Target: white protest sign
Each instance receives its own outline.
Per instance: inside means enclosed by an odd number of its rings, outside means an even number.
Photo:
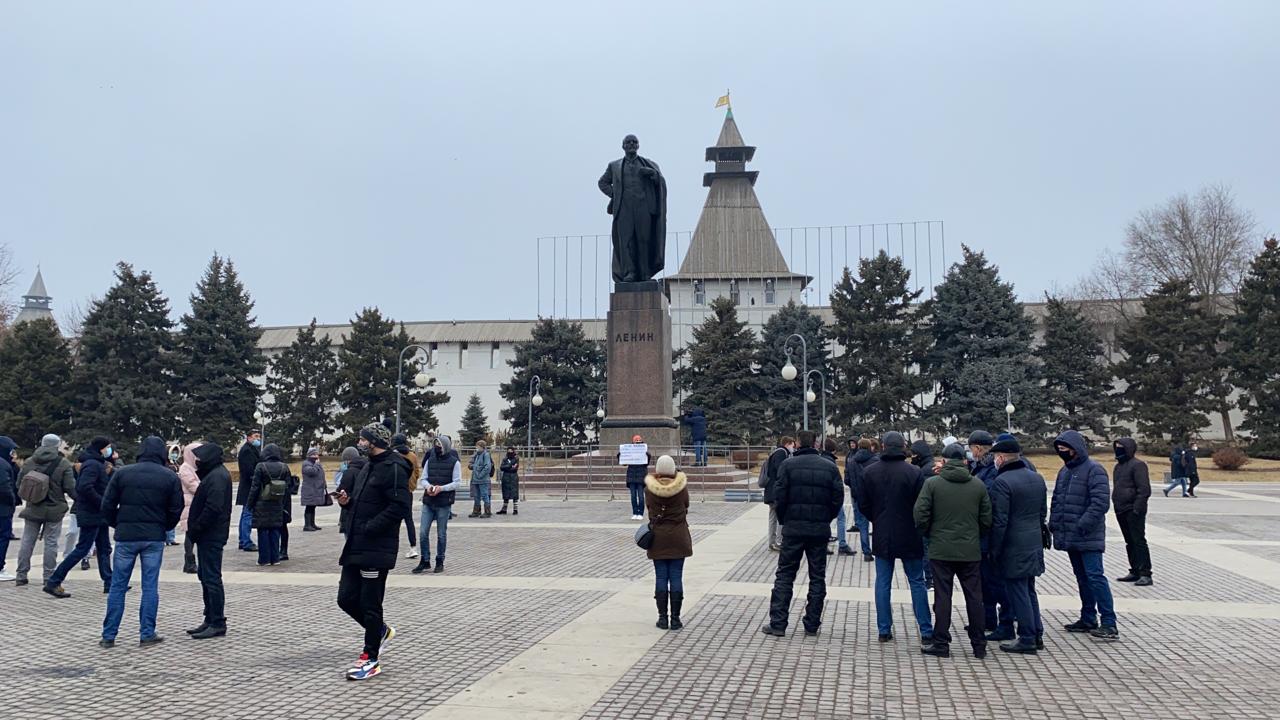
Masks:
[[[635,444],[623,444],[619,445],[619,465],[648,465],[648,460],[647,455],[648,451],[646,443],[637,443]]]

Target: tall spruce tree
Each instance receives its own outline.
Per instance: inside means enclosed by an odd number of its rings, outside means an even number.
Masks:
[[[764,393],[766,414],[757,420],[762,426],[755,433],[762,431],[769,436],[792,434],[803,425],[803,377],[788,382],[782,378],[781,371],[787,360],[785,349],[787,339],[796,333],[804,338],[807,349],[807,369],[821,371],[830,385],[831,374],[828,333],[824,321],[806,306],[796,304],[793,299],[771,316],[763,326],[760,344],[754,361]],[[792,362],[798,371],[803,368],[801,342],[792,339],[790,345]],[[810,424],[816,431],[820,414],[821,402],[809,403]],[[815,394],[822,396],[821,381],[815,375],[810,384]],[[832,410],[832,403],[828,400],[828,415]]]
[[[129,263],[120,262],[115,269],[116,283],[99,299],[92,302],[84,320],[78,346],[75,383],[77,398],[71,438],[84,444],[99,433],[113,437],[116,449],[130,458],[144,437],[153,434],[172,439],[177,436],[180,425],[174,388],[174,324],[169,315],[169,304],[147,271],[136,272]]]
[[[1273,237],[1264,242],[1264,249],[1254,258],[1237,298],[1235,315],[1229,323],[1226,334],[1229,345],[1226,355],[1231,382],[1240,388],[1239,406],[1245,415],[1240,429],[1252,434],[1251,452],[1280,457],[1280,243]]]
[[[759,443],[769,436],[766,421],[768,387],[753,362],[761,353],[760,342],[745,321],[739,320],[733,300],[721,296],[710,303],[710,313],[703,324],[693,329],[693,340],[688,346],[688,363],[675,371],[676,388],[686,391],[685,407],[702,407],[707,413],[708,439],[713,444],[736,445]]]
[[[1125,357],[1113,366],[1114,375],[1127,385],[1118,395],[1124,403],[1119,418],[1134,421],[1140,434],[1153,439],[1166,438],[1174,442],[1184,441],[1209,422],[1208,413],[1218,408],[1218,402],[1214,397],[1220,378],[1215,348],[1221,334],[1222,318],[1193,296],[1190,283],[1184,280],[1171,280],[1163,283],[1142,301],[1143,315],[1119,331],[1118,344]]]
[[[254,304],[239,277],[232,261],[214,254],[190,299],[191,310],[181,318],[181,328],[177,340],[178,367],[176,380],[182,399],[183,428],[190,437],[213,440],[229,448],[249,429],[255,426],[254,414],[257,409],[260,388],[253,380],[266,372],[266,361],[256,345],[263,331],[255,325]]]
[[[532,438],[534,443],[550,446],[587,443],[589,430],[595,427],[598,397],[606,390],[605,351],[601,343],[588,339],[581,323],[560,319],[541,319],[535,326],[529,340],[516,343],[513,357],[506,362],[514,371],[512,379],[499,387],[499,395],[510,404],[501,411],[501,417],[511,423],[510,435],[513,442],[526,443],[529,425],[529,384],[534,374],[540,378],[543,404],[532,412]]]
[[[328,337],[317,337],[314,317],[306,328],[301,329],[289,347],[273,359],[267,381],[267,390],[271,397],[269,404],[271,440],[289,452],[304,451],[309,445],[322,443],[322,438],[336,429],[336,402],[339,384],[339,365]]]
[[[1042,435],[1056,433],[1066,428],[1088,429],[1100,436],[1106,436],[1106,419],[1113,409],[1111,371],[1104,356],[1103,342],[1092,324],[1077,306],[1071,305],[1058,298],[1046,295],[1046,315],[1044,319],[1044,342],[1033,352],[1041,364],[1042,390],[1046,411],[1044,428],[1027,428]]]
[[[477,441],[485,439],[489,434],[490,430],[481,400],[477,393],[473,393],[469,398],[465,411],[461,420],[462,426],[459,432],[459,436],[464,446],[474,446]]]
[[[49,433],[64,434],[69,430],[72,411],[72,357],[69,345],[52,319],[43,318],[17,324],[0,335],[0,434],[8,435],[22,448],[36,447],[43,435]]]
[[[921,410],[921,397],[932,385],[915,370],[921,360],[928,338],[921,326],[921,316],[927,309],[918,303],[922,290],[909,290],[910,274],[902,260],[881,251],[876,257],[860,260],[856,282],[847,268],[831,295],[831,305],[834,321],[831,331],[832,339],[843,348],[843,353],[831,361],[835,367],[836,387],[831,409],[842,425],[852,432],[878,434],[890,429],[905,429]]]
[[[413,380],[420,370],[412,353],[406,353],[403,373],[399,372],[398,362],[401,350],[413,342],[403,326],[396,333],[394,320],[384,318],[378,308],[366,308],[353,320],[350,332],[339,351],[339,377],[338,400],[343,409],[338,418],[339,427],[345,430],[344,442],[352,442],[361,427],[371,422],[395,417],[397,378],[401,377],[401,432],[412,435],[435,428],[436,420],[432,407],[448,401],[448,394],[429,390],[435,383],[434,377],[430,378],[427,389],[418,389]]]
[[[963,260],[953,265],[937,288],[930,309],[932,344],[926,352],[923,375],[937,387],[934,404],[924,413],[937,430],[965,434],[974,429],[997,430],[1006,426],[1006,390],[1011,392],[1016,411],[1012,419],[1015,427],[1024,428],[1040,426],[1043,407],[1032,351],[1033,321],[1025,315],[1022,304],[1016,300],[1012,284],[1000,281],[997,267],[988,263],[983,253],[962,246]]]

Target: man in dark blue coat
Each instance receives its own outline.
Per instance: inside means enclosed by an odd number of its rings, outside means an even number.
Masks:
[[[135,563],[141,559],[142,593],[140,613],[140,646],[147,646],[162,642],[163,638],[156,633],[156,620],[159,602],[158,581],[167,531],[176,528],[185,505],[179,478],[167,465],[168,455],[164,441],[155,435],[144,439],[137,463],[122,467],[113,473],[104,494],[102,513],[108,525],[116,528],[112,578],[100,645],[106,649],[114,646],[124,612],[125,597]]]
[[[858,503],[861,482],[867,467],[880,459],[873,451],[874,440],[866,438],[855,440],[850,438],[850,453],[846,459],[845,483],[849,487],[852,500],[854,527],[859,534],[862,554],[865,562],[874,562],[870,538],[870,522]]]
[[[1027,466],[1021,455],[1020,445],[1013,437],[999,439],[991,450],[997,474],[990,490],[993,506],[993,525],[989,540],[990,555],[994,569],[1001,575],[1012,613],[1017,621],[1017,641],[1000,643],[1001,651],[1033,654],[1043,647],[1043,627],[1034,580],[1044,572],[1043,537],[1042,529],[1048,512],[1046,483],[1042,477]]]
[[[1014,639],[1013,617],[1005,591],[1003,577],[993,562],[989,551],[988,540],[984,536],[982,544],[983,557],[981,567],[983,588],[984,616],[988,642],[996,642]],[[974,459],[972,473],[987,486],[989,494],[998,472],[991,450],[995,441],[990,433],[984,430],[975,430],[969,437],[968,444]]]
[[[1113,599],[1103,565],[1103,554],[1105,550],[1106,515],[1110,506],[1109,480],[1106,470],[1088,455],[1087,440],[1076,430],[1066,430],[1054,441],[1054,448],[1064,465],[1058,472],[1053,494],[1050,522],[1054,548],[1067,552],[1075,575],[1082,604],[1080,619],[1064,627],[1070,632],[1087,632],[1097,639],[1114,640],[1119,637]]]
[[[112,579],[110,529],[101,513],[102,502],[109,478],[106,468],[106,462],[113,454],[112,441],[109,437],[99,436],[93,439],[78,458],[80,470],[76,480],[76,498],[72,509],[79,526],[79,539],[74,549],[68,553],[45,583],[44,592],[59,598],[68,598],[71,594],[62,588],[62,584],[73,567],[88,556],[90,549],[96,545],[99,573],[104,593],[109,592]]]
[[[238,453],[238,464],[239,476],[235,504],[242,507],[238,527],[238,546],[243,551],[256,552],[258,549],[252,539],[253,506],[247,502],[255,470],[261,459],[262,436],[260,431],[253,430],[248,433]]]
[[[837,516],[844,502],[844,488],[836,464],[823,456],[815,446],[816,434],[806,430],[798,433],[799,449],[782,463],[774,494],[775,508],[784,534],[774,586],[771,597],[769,621],[762,626],[762,633],[778,636],[785,635],[795,579],[802,555],[808,559],[809,587],[803,625],[807,636],[818,633],[826,591],[825,579],[828,537],[831,523]]]
[[[689,426],[695,454],[695,466],[706,466],[707,462],[707,421],[704,410],[700,408],[693,408],[683,416],[683,422]]]

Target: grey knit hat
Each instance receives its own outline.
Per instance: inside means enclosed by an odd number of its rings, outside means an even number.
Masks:
[[[359,451],[354,447],[345,447],[341,453],[341,461],[344,462],[349,463],[354,461],[360,457]]]
[[[321,453],[318,447],[309,447],[306,453],[306,457],[310,458],[313,457],[320,457]]]
[[[60,447],[62,440],[57,434],[50,433],[43,436],[41,442],[41,447],[53,447],[55,448]]]

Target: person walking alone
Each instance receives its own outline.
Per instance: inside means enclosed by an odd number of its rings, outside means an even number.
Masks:
[[[512,504],[512,515],[518,515],[519,491],[519,475],[520,461],[515,447],[508,447],[500,467],[501,486],[503,506],[496,514],[500,515],[507,514],[508,501]]]
[[[31,559],[38,537],[43,536],[43,580],[46,588],[57,567],[59,540],[62,534],[62,521],[69,509],[68,500],[75,498],[75,479],[71,463],[60,453],[61,437],[48,433],[41,439],[41,445],[24,463],[17,477],[17,487],[22,495],[25,477],[34,472],[41,473],[47,478],[47,482],[29,482],[25,484],[37,491],[38,497],[25,496],[26,503],[19,515],[24,521],[24,529],[19,550],[15,585],[22,586],[27,585]]]
[[[262,436],[260,430],[252,430],[247,434],[238,454],[238,469],[239,475],[236,496],[236,505],[242,507],[238,525],[238,546],[240,550],[250,552],[259,550],[252,540],[252,531],[253,507],[247,501],[255,470],[261,459]]]
[[[993,507],[993,523],[989,544],[989,553],[1003,578],[1007,596],[1016,622],[1017,641],[1002,642],[999,647],[1004,652],[1032,654],[1043,648],[1043,626],[1034,579],[1044,573],[1044,529],[1048,511],[1047,490],[1044,479],[1030,467],[1022,457],[1019,443],[1012,436],[998,438],[992,450],[998,473],[990,491]]]
[[[473,503],[473,510],[469,517],[474,518],[491,518],[491,481],[494,474],[494,463],[484,440],[478,440],[476,444],[476,450],[469,464],[469,468],[471,472],[470,493]]]
[[[1114,470],[1112,501],[1125,542],[1129,565],[1129,572],[1116,580],[1123,582],[1132,582],[1137,586],[1149,586],[1153,584],[1151,555],[1145,535],[1145,524],[1151,490],[1148,465],[1136,457],[1137,445],[1133,438],[1119,438],[1113,445],[1117,463]]]
[[[1089,457],[1085,437],[1075,430],[1066,430],[1054,441],[1054,449],[1064,464],[1058,473],[1053,492],[1049,525],[1055,549],[1067,552],[1075,576],[1082,605],[1079,620],[1064,626],[1070,632],[1086,632],[1096,639],[1107,641],[1119,639],[1113,598],[1103,565],[1106,530],[1106,515],[1111,503],[1107,472],[1101,465]]]
[[[992,506],[986,487],[969,472],[964,460],[964,450],[957,443],[944,448],[944,463],[939,473],[926,479],[913,510],[915,526],[922,536],[928,539],[935,586],[933,641],[921,649],[922,654],[946,658],[950,656],[953,582],[958,576],[965,599],[969,637],[975,659],[985,658],[987,641],[983,629],[983,602],[980,564],[982,555],[980,540],[992,527]]]
[[[794,582],[802,556],[808,560],[809,585],[807,601],[802,622],[806,635],[816,635],[819,631],[826,591],[827,546],[831,523],[836,517],[844,500],[844,489],[839,472],[834,463],[821,455],[817,447],[815,433],[806,430],[798,433],[799,446],[794,455],[782,463],[774,494],[774,505],[784,534],[775,581],[771,596],[768,621],[760,628],[763,633],[780,637],[784,636],[788,623]]]
[[[222,448],[213,442],[188,447],[187,451],[194,456],[198,484],[187,515],[187,541],[194,544],[197,556],[196,573],[201,585],[204,612],[202,624],[185,632],[197,641],[226,635],[225,596],[222,579],[222,564],[224,549],[229,537],[232,500],[230,474],[224,465]]]
[[[879,642],[888,642],[894,640],[891,595],[895,562],[900,560],[910,588],[913,610],[923,646],[933,642],[933,628],[923,572],[923,544],[914,522],[914,507],[924,482],[921,470],[907,462],[906,438],[900,433],[892,431],[883,435],[881,459],[867,468],[861,482],[859,503],[872,524],[872,539],[875,562],[875,604]]]
[[[98,570],[104,593],[109,591],[112,575],[110,529],[102,515],[102,501],[109,479],[105,469],[105,459],[113,454],[112,441],[103,435],[94,438],[80,455],[80,472],[76,482],[76,499],[72,511],[78,520],[80,534],[75,548],[65,557],[45,583],[43,591],[57,598],[67,598],[71,595],[63,589],[62,584],[68,574],[80,561],[88,556],[91,547],[96,547],[98,560]]]
[[[320,462],[320,451],[318,447],[312,447],[307,450],[306,457],[301,466],[301,476],[300,501],[304,508],[304,532],[310,532],[322,530],[315,522],[316,508],[327,505],[329,499],[324,468]]]
[[[397,561],[399,532],[405,515],[411,512],[412,500],[407,488],[411,469],[407,460],[400,454],[390,450],[391,432],[382,423],[373,423],[360,430],[360,449],[367,454],[368,462],[355,479],[351,494],[339,490],[337,502],[350,510],[349,526],[339,561],[342,568],[337,601],[341,609],[364,628],[363,652],[346,674],[348,680],[367,680],[381,674],[381,659],[387,645],[396,635],[395,628],[385,622],[383,605],[387,575]]]
[[[136,463],[121,467],[112,474],[103,498],[102,513],[108,524],[115,529],[116,547],[111,561],[113,571],[100,644],[104,648],[114,647],[124,613],[125,599],[135,564],[141,561],[140,647],[161,643],[164,638],[155,632],[159,603],[159,577],[167,531],[177,526],[184,506],[183,494],[178,476],[167,467],[167,454],[164,441],[155,435],[144,439]]]
[[[289,500],[289,492],[293,477],[283,458],[280,448],[274,444],[268,444],[262,451],[262,459],[255,469],[245,507],[252,507],[252,528],[258,530],[258,566],[274,566],[283,559],[281,531],[285,524],[285,508]]]
[[[646,553],[655,566],[655,598],[658,614],[656,628],[678,630],[683,627],[681,616],[684,595],[683,572],[685,559],[693,555],[692,540],[687,519],[690,501],[685,473],[677,471],[673,457],[665,455],[658,458],[654,473],[647,476],[645,482],[645,502],[654,541]]]

